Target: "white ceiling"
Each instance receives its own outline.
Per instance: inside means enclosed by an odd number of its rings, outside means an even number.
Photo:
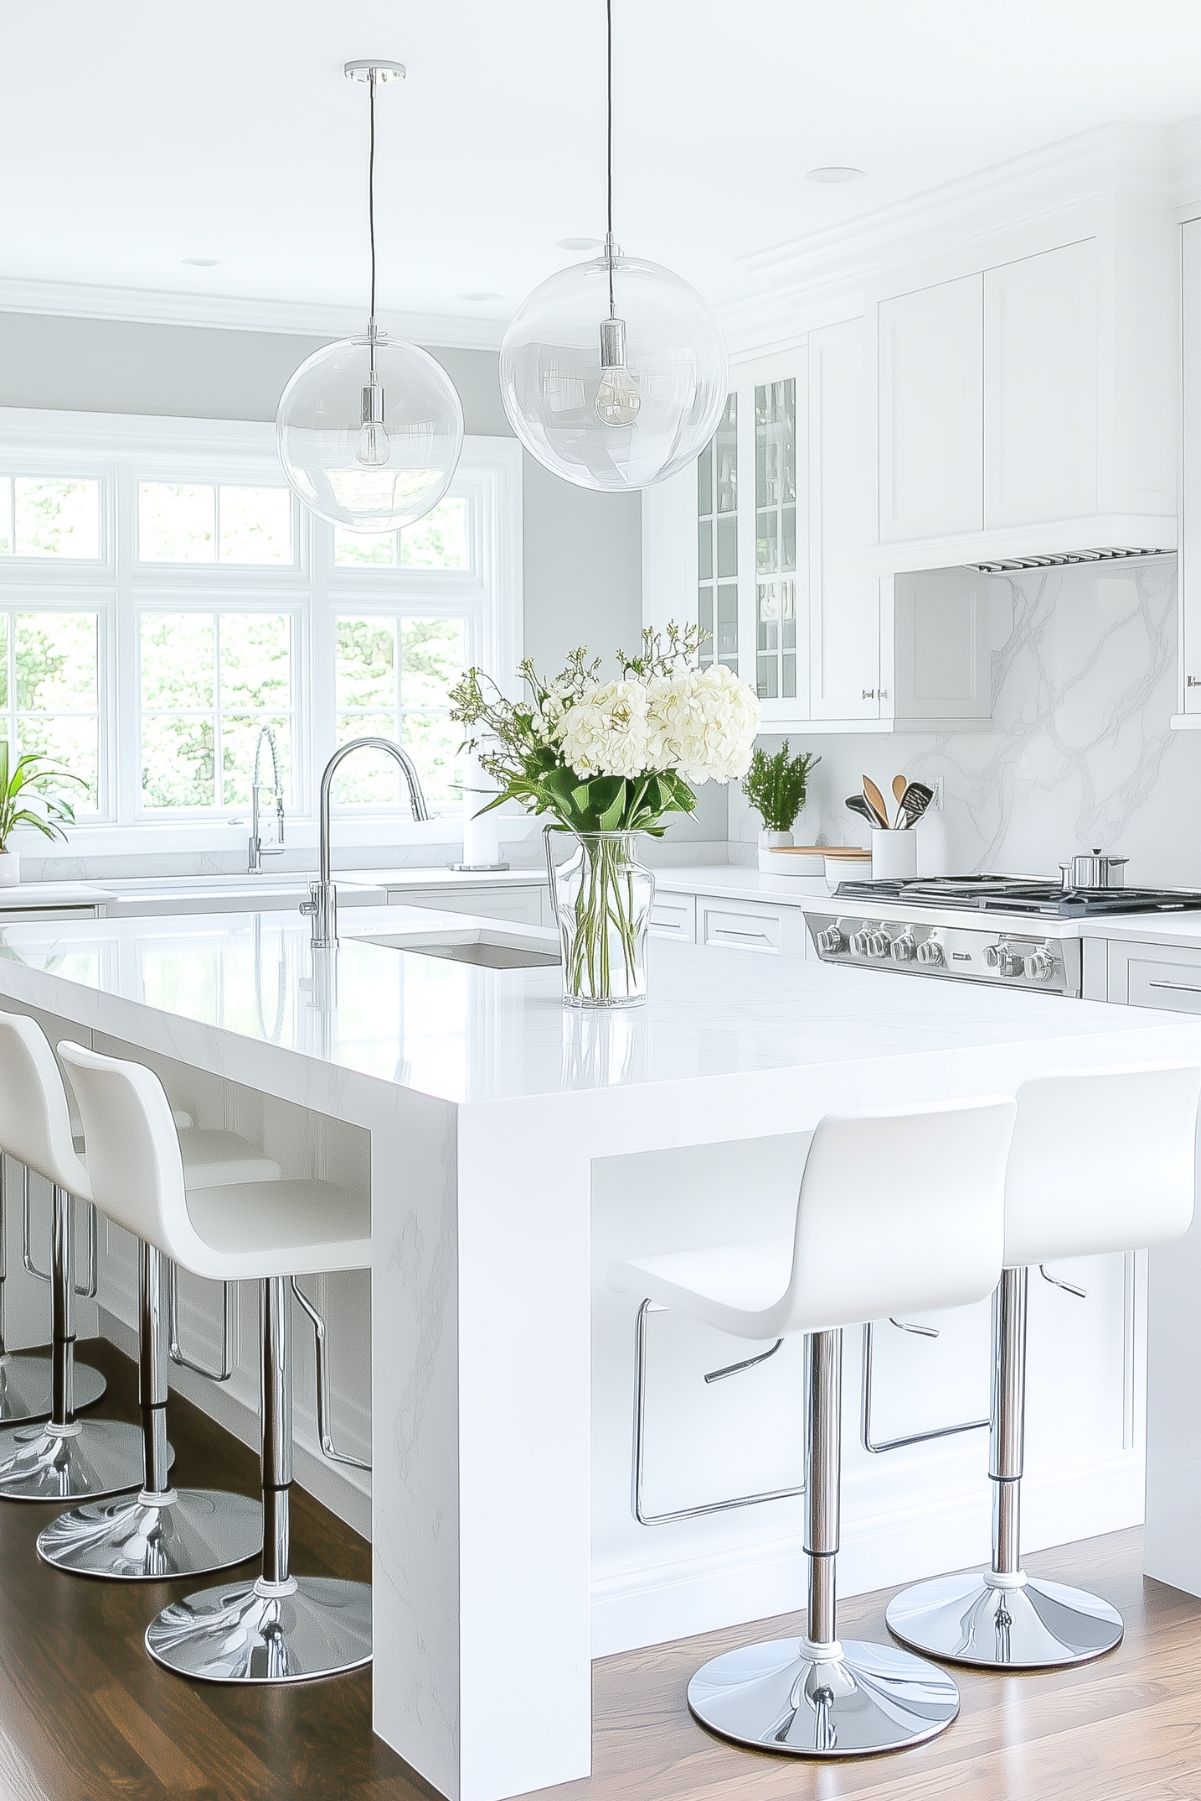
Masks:
[[[0,16],[0,276],[286,302],[357,303],[365,293],[366,90],[341,78],[343,61],[375,53],[407,62],[409,81],[379,93],[377,177],[381,309],[503,319],[530,286],[574,255],[555,248],[559,237],[603,234],[603,0],[340,0],[67,0],[9,5]],[[1201,113],[1201,7],[1196,0],[726,0],[615,0],[617,233],[626,250],[675,266],[719,302],[747,290],[740,258],[1099,124],[1165,123]],[[810,166],[857,164],[868,179],[839,187],[804,182]],[[497,301],[465,302],[462,293],[495,289]],[[185,265],[190,256],[219,259],[211,270]]]

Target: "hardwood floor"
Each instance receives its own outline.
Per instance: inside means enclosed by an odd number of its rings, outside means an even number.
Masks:
[[[1138,1534],[1127,1533],[1031,1557],[1031,1568],[1101,1589],[1124,1613],[1128,1633],[1117,1653],[1071,1672],[1001,1678],[961,1671],[962,1716],[944,1736],[913,1752],[836,1767],[751,1755],[713,1740],[690,1720],[683,1698],[687,1677],[708,1655],[735,1642],[788,1630],[795,1617],[607,1659],[595,1670],[594,1778],[543,1792],[544,1801],[818,1801],[843,1796],[882,1801],[1201,1801],[1201,1602],[1140,1578]],[[429,1792],[370,1732],[370,1672],[292,1689],[248,1691],[187,1683],[153,1666],[141,1646],[145,1623],[180,1586],[102,1583],[66,1577],[39,1564],[33,1543],[51,1508],[0,1504],[0,1801],[283,1801],[423,1801]],[[256,1459],[186,1403],[172,1399],[178,1479],[255,1491]],[[299,1490],[294,1505],[294,1562],[314,1572],[368,1575],[368,1546]],[[108,1345],[92,1344],[84,1353],[110,1374],[111,1411],[133,1418],[133,1368]],[[884,1636],[884,1594],[846,1601],[840,1621],[849,1635]]]

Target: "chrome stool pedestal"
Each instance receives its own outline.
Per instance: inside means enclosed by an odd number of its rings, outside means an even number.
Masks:
[[[163,1311],[163,1258],[157,1248],[141,1243],[139,1271],[139,1399],[142,1416],[143,1487],[137,1495],[91,1502],[58,1517],[39,1536],[37,1550],[43,1561],[69,1573],[119,1580],[161,1580],[219,1570],[247,1561],[259,1552],[263,1540],[262,1509],[258,1500],[225,1491],[171,1488],[168,1475],[171,1459],[166,1430],[167,1380],[167,1336]]]
[[[901,1642],[949,1661],[990,1668],[1033,1669],[1077,1664],[1100,1656],[1117,1646],[1123,1635],[1123,1619],[1109,1603],[1085,1591],[1030,1577],[1020,1567],[1020,1486],[1024,1462],[1024,1408],[1028,1269],[1006,1268],[993,1298],[993,1358],[989,1474],[993,1486],[992,1553],[990,1570],[939,1577],[904,1590],[887,1606],[887,1626]]]
[[[287,1278],[273,1277],[262,1281],[262,1456],[265,1526],[263,1565],[258,1580],[206,1588],[168,1606],[148,1628],[145,1642],[151,1657],[164,1666],[192,1679],[253,1684],[292,1683],[336,1674],[370,1663],[372,1650],[371,1595],[367,1583],[291,1575],[289,1553],[292,1464],[292,1390],[290,1297]]]
[[[0,1152],[0,1426],[46,1418],[51,1414],[53,1402],[53,1364],[50,1354],[43,1352],[8,1352],[4,1332],[4,1299],[7,1274],[6,1251],[7,1214],[6,1160]],[[94,1405],[105,1394],[106,1382],[100,1372],[86,1365],[75,1365],[75,1407],[81,1409]],[[26,1218],[28,1214],[29,1170],[23,1169]],[[34,1270],[30,1263],[31,1272],[44,1278],[44,1272]]]
[[[52,1266],[52,1385],[50,1418],[43,1424],[0,1430],[0,1499],[42,1502],[99,1497],[138,1486],[141,1472],[140,1437],[137,1428],[122,1422],[92,1418],[85,1423],[76,1418],[74,1302],[75,1298],[74,1243],[74,1199],[56,1184],[53,1193]]]
[[[740,1647],[714,1658],[694,1675],[688,1686],[688,1705],[698,1720],[720,1736],[760,1749],[819,1758],[853,1757],[901,1749],[934,1737],[952,1723],[959,1711],[959,1694],[954,1680],[931,1664],[892,1645],[837,1639],[834,1567],[839,1540],[842,1332],[822,1331],[807,1338],[806,1521],[805,1543],[809,1589],[806,1636]]]

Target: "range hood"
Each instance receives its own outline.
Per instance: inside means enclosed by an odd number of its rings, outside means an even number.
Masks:
[[[1093,566],[1099,570],[1175,555],[1178,541],[1177,518],[1173,513],[1098,515],[1046,525],[1031,524],[868,547],[856,561],[859,567],[882,577],[943,568],[962,568],[985,574],[1007,574],[1042,568]]]

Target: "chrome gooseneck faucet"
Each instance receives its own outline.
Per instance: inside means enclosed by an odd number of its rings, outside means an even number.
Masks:
[[[417,770],[410,757],[398,744],[380,737],[366,736],[354,740],[340,747],[329,760],[321,780],[319,814],[319,880],[310,884],[310,900],[301,903],[300,912],[311,919],[311,943],[313,948],[328,949],[337,944],[336,891],[331,874],[331,795],[333,779],[341,763],[351,754],[361,749],[374,749],[384,752],[395,760],[405,776],[413,818],[418,822],[428,820],[429,814]]]
[[[282,855],[285,848],[285,832],[284,794],[280,768],[277,739],[273,729],[266,725],[261,728],[255,748],[251,795],[251,827],[248,845],[248,874],[262,873],[263,857]],[[276,842],[272,845],[264,845],[261,833],[261,797],[265,786],[260,779],[260,761],[264,739],[269,747],[272,770],[272,792],[276,818]]]

